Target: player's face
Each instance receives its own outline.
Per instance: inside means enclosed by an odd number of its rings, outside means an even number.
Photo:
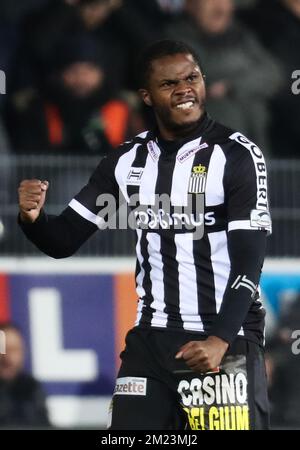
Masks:
[[[153,107],[162,136],[167,139],[173,139],[179,136],[184,135],[195,128],[204,111],[205,97],[205,85],[201,71],[194,59],[192,55],[179,53],[175,55],[167,56],[161,58],[153,61],[147,89],[142,89],[141,92],[144,102],[148,105]]]

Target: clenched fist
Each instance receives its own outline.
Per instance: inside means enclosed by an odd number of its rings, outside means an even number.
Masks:
[[[45,202],[46,192],[49,186],[48,181],[42,181],[34,179],[30,180],[23,180],[20,184],[18,191],[19,195],[19,199],[20,217],[23,222],[28,222],[32,223],[36,221]]]

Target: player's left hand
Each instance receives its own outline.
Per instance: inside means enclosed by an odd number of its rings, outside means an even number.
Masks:
[[[192,341],[187,343],[181,347],[175,357],[177,359],[183,358],[186,363],[193,371],[203,373],[216,370],[220,364],[229,344],[220,338],[213,336],[209,336],[206,340],[200,341]]]

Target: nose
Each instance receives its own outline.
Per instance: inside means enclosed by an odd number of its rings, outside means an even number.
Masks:
[[[188,81],[184,80],[180,80],[176,86],[175,91],[176,94],[183,95],[190,93],[192,90],[191,86],[189,85]]]

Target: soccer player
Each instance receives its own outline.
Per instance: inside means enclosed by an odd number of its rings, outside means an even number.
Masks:
[[[19,187],[20,209],[19,222],[25,234],[42,251],[55,258],[70,257],[107,219],[107,209],[99,206],[99,195],[108,194],[117,199],[120,191],[129,204],[136,222],[137,241],[136,248],[137,261],[136,280],[139,300],[135,326],[128,334],[111,407],[109,426],[113,429],[218,429],[231,430],[268,428],[268,403],[263,352],[265,312],[260,301],[259,281],[265,253],[266,235],[272,230],[268,209],[266,165],[261,150],[241,134],[216,123],[205,111],[205,83],[199,59],[192,48],[181,42],[165,40],[153,44],[145,51],[139,63],[141,95],[145,104],[153,109],[157,123],[157,128],[139,135],[102,160],[86,185],[59,216],[50,216],[43,210],[48,184],[45,180],[24,180]]]

